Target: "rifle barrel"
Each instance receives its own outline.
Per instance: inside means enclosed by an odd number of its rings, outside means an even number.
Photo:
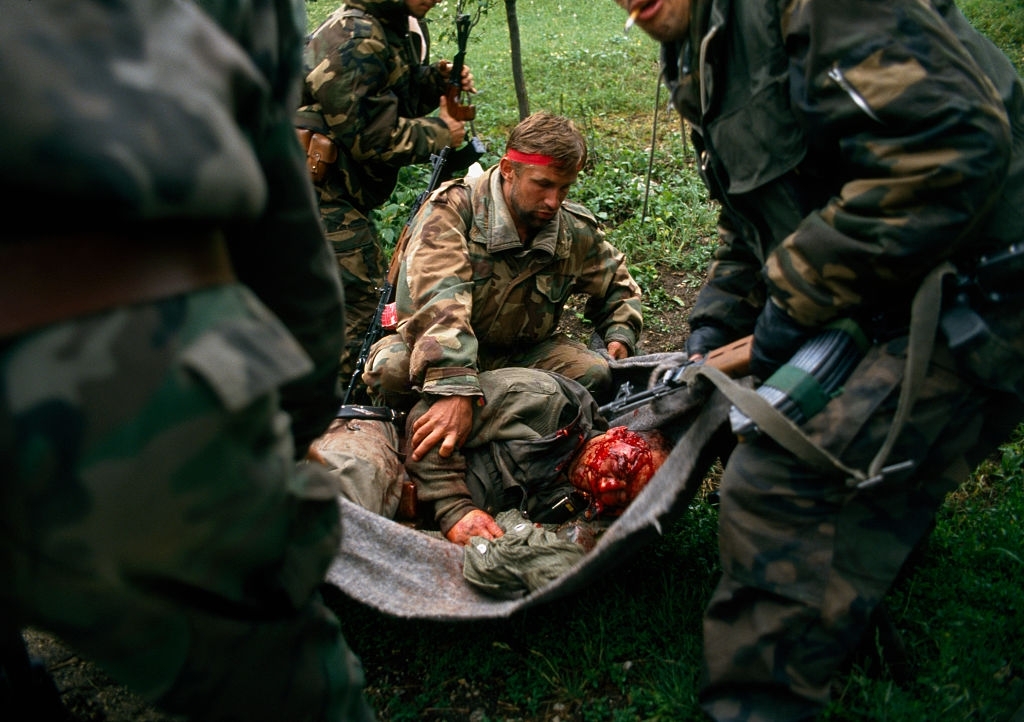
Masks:
[[[719,370],[734,378],[746,375],[749,371],[750,355],[754,336],[750,335],[713,350],[706,354],[703,360],[695,363],[702,363]],[[619,397],[608,403],[599,407],[599,412],[607,418],[609,413],[616,416],[639,407],[652,400],[667,394],[680,386],[678,379],[681,374],[677,373],[668,374],[660,381],[645,390]],[[677,368],[681,370],[695,362],[687,361]]]

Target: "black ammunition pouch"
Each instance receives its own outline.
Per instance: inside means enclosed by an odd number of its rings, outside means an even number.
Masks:
[[[940,327],[962,371],[980,385],[990,389],[1015,394],[1024,401],[1024,245],[1016,244],[997,253],[981,258],[969,271],[958,276],[945,296],[949,301],[941,316]]]

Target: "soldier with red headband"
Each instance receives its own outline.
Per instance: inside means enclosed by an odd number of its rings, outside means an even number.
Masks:
[[[371,392],[391,405],[410,406],[422,395],[431,405],[410,430],[409,454],[416,461],[436,446],[442,457],[448,457],[468,439],[475,405],[485,402],[477,375],[482,371],[513,366],[545,369],[578,381],[599,400],[610,392],[611,376],[606,357],[556,332],[566,302],[573,293],[589,296],[584,313],[602,339],[610,357],[620,359],[634,353],[642,328],[640,289],[629,273],[624,255],[607,241],[595,217],[582,206],[565,200],[586,159],[586,141],[569,119],[539,112],[520,122],[511,132],[501,161],[478,177],[453,181],[432,194],[413,222],[396,286],[398,333],[381,339],[373,348],[363,378]]]

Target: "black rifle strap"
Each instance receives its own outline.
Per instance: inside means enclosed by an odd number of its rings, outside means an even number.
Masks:
[[[405,417],[405,413],[386,407],[350,404],[342,404],[334,416],[338,419],[355,419],[389,421],[396,424],[400,424],[404,423]]]

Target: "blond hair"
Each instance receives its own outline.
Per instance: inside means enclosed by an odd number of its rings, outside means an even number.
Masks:
[[[506,145],[506,149],[513,149],[522,153],[546,155],[554,159],[553,165],[560,168],[581,169],[587,158],[586,140],[570,119],[544,112],[538,112],[529,116],[514,127],[510,133]]]

